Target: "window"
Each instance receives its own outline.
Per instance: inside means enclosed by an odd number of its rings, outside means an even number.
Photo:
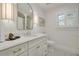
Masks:
[[[79,26],[78,23],[78,9],[74,9],[70,10],[58,13],[57,16],[57,26],[60,27],[78,27]]]
[[[58,18],[59,26],[61,26],[65,25],[64,21],[65,17],[65,15],[61,14],[63,15],[59,15]]]

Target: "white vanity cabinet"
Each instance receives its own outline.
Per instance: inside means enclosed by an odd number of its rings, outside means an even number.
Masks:
[[[8,41],[1,44],[0,44],[0,56],[46,56],[48,52],[48,49],[47,49],[47,39],[46,36],[37,36],[37,37],[33,37],[31,38],[30,37],[27,39],[27,37],[24,37],[20,39],[14,40],[14,41]],[[29,38],[30,38],[30,39]],[[19,41],[18,40],[19,40]]]

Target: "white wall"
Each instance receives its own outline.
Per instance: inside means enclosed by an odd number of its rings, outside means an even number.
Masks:
[[[39,7],[36,3],[32,3],[31,6],[32,6],[34,15],[34,20],[33,18],[34,22],[33,31],[32,32],[36,34],[36,33],[40,33],[45,32],[45,28],[41,27],[39,27],[39,17],[41,17],[45,19],[45,14],[40,6]]]
[[[0,27],[0,35],[1,33],[0,38],[0,42],[4,41],[6,41],[4,40],[8,38],[8,34],[11,33],[16,33],[16,23],[14,21],[5,19],[6,20],[0,20],[0,24],[1,22]]]
[[[62,29],[56,29],[56,13],[61,11],[64,10],[64,11],[70,9],[75,8],[79,8],[79,5],[77,4],[61,4],[55,7],[52,7],[47,10],[47,15],[46,13],[47,17],[46,15],[47,19],[46,17],[46,31],[48,35],[49,39],[49,40],[54,41],[55,41],[55,47],[58,47],[56,48],[61,49],[68,52],[72,52],[73,53],[77,51],[76,49],[77,47],[77,43],[78,39],[77,41],[78,37],[79,36],[77,36],[79,31],[77,30],[64,30],[66,29],[60,30]]]

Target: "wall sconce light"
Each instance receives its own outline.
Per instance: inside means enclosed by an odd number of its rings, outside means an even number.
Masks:
[[[34,24],[36,24],[37,26],[38,22],[38,16],[36,12],[34,12],[35,16],[34,14]]]

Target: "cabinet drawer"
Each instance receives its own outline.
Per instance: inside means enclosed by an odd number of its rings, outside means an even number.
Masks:
[[[27,51],[26,47],[27,49],[27,45],[25,44],[20,44],[22,45],[18,45],[14,47],[1,51],[0,52],[0,56],[17,56]]]
[[[43,36],[42,41],[44,44],[47,44],[47,39],[48,38],[44,37]]]
[[[19,45],[13,48],[12,47],[12,51],[13,55],[17,56],[25,52],[27,52],[27,51],[26,47],[27,48],[26,44],[21,44],[23,45]]]
[[[46,56],[48,54],[48,50],[47,47],[43,47],[43,56]]]
[[[11,49],[7,49],[7,50],[0,51],[0,56],[13,56],[12,50]]]
[[[40,39],[35,39],[33,40],[32,40],[28,42],[29,44],[29,48],[30,48],[38,44],[40,44],[38,43],[42,40]]]

